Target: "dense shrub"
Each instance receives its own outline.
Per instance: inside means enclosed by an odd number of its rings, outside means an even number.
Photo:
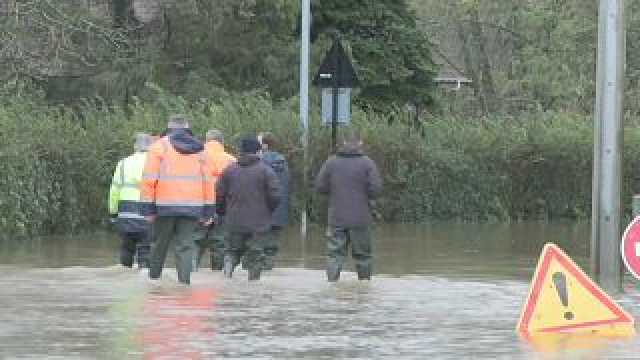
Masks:
[[[592,152],[592,120],[587,117],[562,113],[541,113],[518,119],[433,120],[419,129],[407,127],[402,114],[384,117],[355,112],[353,125],[362,129],[368,152],[377,162],[385,179],[385,191],[376,209],[385,221],[406,222],[422,222],[434,220],[493,221],[531,219],[584,218],[590,214]],[[202,136],[209,127],[225,130],[230,148],[242,134],[269,129],[281,137],[281,150],[289,159],[293,173],[292,218],[296,217],[303,205],[302,162],[303,155],[299,140],[297,104],[291,102],[275,103],[262,94],[251,94],[189,104],[181,98],[168,96],[156,88],[157,96],[154,102],[137,102],[125,109],[93,103],[74,109],[47,106],[25,100],[5,101],[0,107],[0,130],[3,140],[0,146],[0,228],[6,236],[16,236],[71,231],[104,224],[108,186],[117,160],[131,153],[133,135],[140,130],[159,134],[171,113],[186,113],[192,117],[194,132]],[[311,146],[311,174],[315,173],[330,152],[330,130],[319,127],[317,119],[313,119]],[[628,204],[633,160],[638,158],[640,134],[636,129],[625,131],[624,193],[622,202]],[[326,215],[324,200],[314,195],[312,203],[312,219],[321,223]]]

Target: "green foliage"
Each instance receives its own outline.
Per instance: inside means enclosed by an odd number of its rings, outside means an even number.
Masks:
[[[187,95],[191,99],[210,97],[211,93],[206,88],[212,86],[231,91],[264,90],[278,98],[291,96],[295,92],[297,60],[296,43],[293,34],[298,7],[296,2],[288,1],[259,0],[227,1],[217,0],[213,1],[169,1],[166,12],[167,19],[163,50],[155,61],[159,70],[163,72],[163,78],[150,79],[169,89],[175,93]]]
[[[416,16],[410,9],[405,0],[359,1],[326,0],[313,2],[313,35],[326,43],[336,30],[348,42],[361,83],[361,92],[356,100],[364,107],[384,112],[394,107],[402,107],[408,104],[423,108],[433,103],[434,78],[437,69],[432,61],[431,44],[426,35],[416,28]]]
[[[422,29],[431,35],[437,46],[440,62],[452,65],[474,80],[472,96],[467,96],[467,102],[477,100],[474,114],[516,114],[541,111],[567,111],[587,114],[593,112],[593,100],[595,96],[595,66],[597,42],[598,1],[568,0],[511,1],[503,0],[413,0],[412,4],[418,13]],[[637,37],[638,12],[633,10],[639,6],[640,0],[625,1],[627,5],[628,45]],[[629,71],[638,67],[638,59],[631,44],[628,59]],[[493,105],[488,112],[481,106],[484,100],[490,101]],[[627,92],[633,92],[635,87],[630,86]]]
[[[30,81],[45,90],[51,102],[70,102],[83,97],[106,96],[114,96],[112,92],[107,91],[108,82],[103,79],[109,75],[111,67],[121,59],[127,57],[131,48],[131,44],[122,32],[113,29],[110,19],[94,12],[88,7],[65,1],[35,0],[29,2],[15,1],[10,4],[8,14],[0,14],[0,60],[3,65],[0,71],[0,78],[3,84]]]
[[[369,154],[378,164],[385,181],[384,194],[378,202],[378,210],[385,221],[420,222],[435,220],[492,221],[533,219],[584,218],[590,215],[592,142],[591,120],[587,117],[562,113],[541,113],[518,119],[497,118],[480,122],[475,119],[452,121],[447,119],[435,120],[425,125],[424,135],[406,126],[406,113],[392,113],[393,122],[383,121],[378,114],[355,111],[353,126],[360,128]],[[237,139],[244,134],[269,130],[280,136],[280,149],[289,160],[292,171],[292,212],[298,214],[303,205],[302,161],[295,102],[274,102],[264,94],[250,93],[238,96],[192,102],[168,94],[153,85],[148,88],[156,100],[151,102],[136,100],[127,108],[87,102],[73,111],[65,107],[50,106],[23,99],[6,99],[0,110],[0,134],[5,140],[0,146],[0,186],[5,190],[0,197],[0,230],[11,236],[73,231],[104,223],[108,188],[116,161],[132,152],[133,135],[140,131],[155,133],[162,131],[169,114],[179,112],[191,115],[195,133],[202,136],[208,128],[221,128],[227,135],[229,148],[232,152]],[[317,125],[319,119],[313,119],[311,148],[312,172],[316,172],[329,154],[330,131]],[[640,146],[640,132],[628,128],[626,132],[624,200],[631,194],[631,179]],[[321,221],[327,213],[322,198],[314,196],[313,220]]]

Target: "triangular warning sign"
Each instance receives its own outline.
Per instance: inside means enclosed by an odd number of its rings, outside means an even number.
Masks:
[[[541,333],[574,333],[579,332],[600,333],[609,336],[634,334],[634,319],[620,307],[581,270],[559,247],[553,244],[546,244],[543,250],[538,263],[527,300],[516,329],[525,337]]]
[[[321,65],[313,81],[313,85],[325,88],[333,87],[344,88],[351,88],[358,84],[358,79],[352,63],[349,57],[345,51],[340,41],[336,39],[323,60]]]

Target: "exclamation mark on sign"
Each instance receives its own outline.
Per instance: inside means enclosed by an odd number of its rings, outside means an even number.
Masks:
[[[566,276],[561,272],[555,272],[552,277],[552,280],[554,284],[559,297],[564,307],[568,307],[568,294],[566,280]],[[564,314],[564,318],[567,320],[573,320],[574,314],[570,311],[566,311]]]

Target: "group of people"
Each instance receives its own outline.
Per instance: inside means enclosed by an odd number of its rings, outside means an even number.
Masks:
[[[152,281],[160,278],[170,245],[174,247],[179,282],[189,284],[192,271],[197,270],[205,254],[209,251],[211,270],[222,271],[229,279],[240,262],[247,269],[249,280],[259,280],[263,270],[271,270],[279,250],[280,235],[288,220],[289,169],[285,157],[275,150],[277,138],[269,132],[241,138],[238,148],[238,159],[225,151],[223,132],[215,129],[208,130],[204,144],[196,138],[190,128],[189,119],[183,115],[172,115],[165,130],[158,138],[144,133],[136,135],[133,154],[123,159],[117,164],[110,189],[109,210],[112,220],[121,236],[120,263],[126,267],[133,267],[135,258],[139,267],[147,267]],[[375,163],[362,153],[362,142],[357,132],[350,132],[343,140],[341,149],[323,165],[315,181],[316,191],[329,196],[329,227],[331,231],[328,244],[327,279],[337,282],[350,246],[359,280],[371,279],[371,204],[381,191],[382,182]]]

